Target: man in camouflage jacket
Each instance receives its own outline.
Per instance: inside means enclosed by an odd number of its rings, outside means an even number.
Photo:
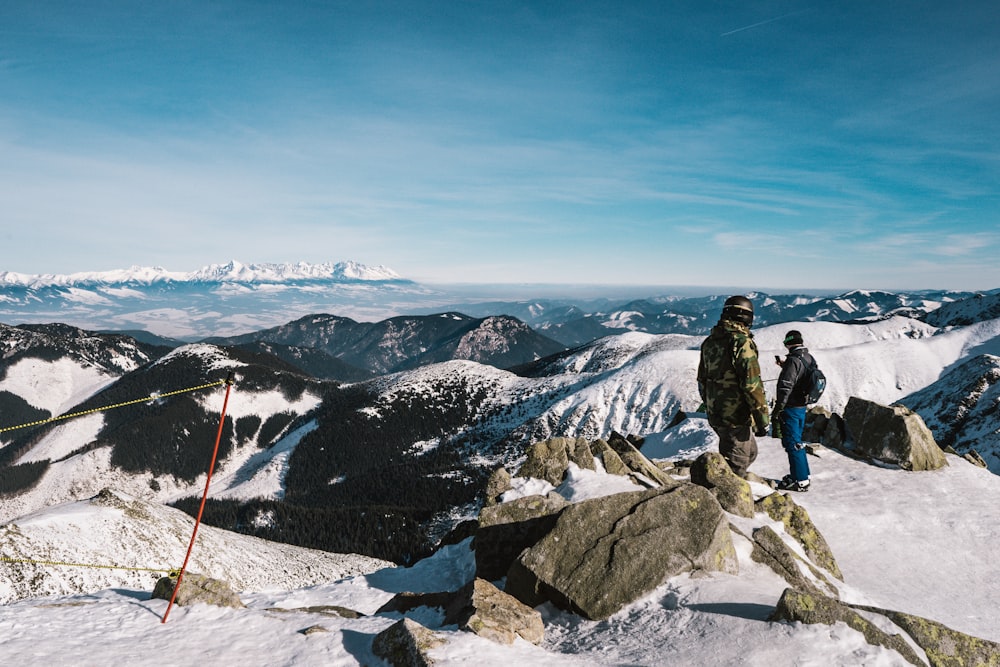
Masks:
[[[704,403],[710,425],[720,438],[719,450],[735,474],[745,478],[749,467],[756,459],[758,450],[754,435],[761,436],[766,435],[770,421],[769,413],[760,373],[757,347],[750,330],[753,319],[753,303],[744,296],[733,296],[726,300],[721,318],[702,345],[697,377],[700,395]]]

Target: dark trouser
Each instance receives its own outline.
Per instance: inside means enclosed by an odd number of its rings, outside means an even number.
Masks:
[[[757,445],[749,425],[729,428],[723,427],[713,427],[719,438],[719,452],[728,463],[733,472],[739,476],[745,479],[749,467],[756,460],[758,452]]]
[[[789,462],[791,476],[797,481],[804,481],[809,479],[810,473],[805,447],[802,443],[802,434],[805,422],[806,407],[787,407],[782,410],[780,417],[782,433],[781,441],[787,453]]]

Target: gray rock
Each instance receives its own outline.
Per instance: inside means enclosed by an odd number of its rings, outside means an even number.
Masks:
[[[975,449],[971,449],[961,457],[976,466],[984,468],[988,467],[987,463]]]
[[[1000,667],[1000,644],[961,633],[932,620],[900,612],[867,607],[856,607],[865,610],[883,614],[906,632],[925,652],[932,667],[961,667],[965,666]]]
[[[512,644],[518,636],[536,645],[544,640],[544,626],[540,613],[482,579],[476,578],[456,593],[446,610],[445,625],[457,625],[462,629],[499,643]]]
[[[404,618],[375,636],[372,646],[373,654],[387,661],[394,667],[429,667],[435,663],[428,655],[428,651],[444,644],[443,640],[429,629],[414,621]]]
[[[733,472],[723,457],[718,452],[706,452],[695,461],[690,470],[691,482],[708,489],[715,495],[724,510],[742,517],[752,518],[754,514],[754,501],[752,492],[748,483]]]
[[[245,606],[237,595],[226,582],[193,572],[185,572],[181,578],[180,584],[175,597],[174,592],[178,577],[174,576],[161,577],[157,582],[152,593],[154,599],[170,600],[174,596],[174,603],[180,606],[185,606],[197,603],[201,603],[224,607],[241,608]]]
[[[679,484],[654,464],[644,455],[626,438],[617,433],[613,432],[607,442],[609,446],[625,464],[632,471],[662,486],[669,487],[677,486]]]
[[[505,590],[532,607],[548,600],[558,606],[593,620],[603,619],[651,591],[669,577],[684,572],[698,570],[737,573],[738,564],[725,513],[713,495],[701,486],[685,484],[673,488],[621,493],[580,502],[562,511],[553,529],[535,545],[523,551],[509,569]]]
[[[833,413],[819,406],[812,406],[807,412],[805,427],[803,433],[803,442],[819,443],[828,448],[845,451],[846,427],[843,419],[839,414]]]
[[[563,481],[569,460],[568,448],[576,444],[571,438],[557,437],[533,443],[528,448],[526,460],[515,476],[520,477],[529,477],[546,480],[554,486],[558,486]]]
[[[480,511],[478,528],[473,543],[475,554],[477,576],[492,581],[503,577],[520,552],[533,545],[552,529],[556,522],[558,515],[569,503],[557,494],[551,493],[546,496],[537,495],[520,498],[506,503],[485,507]]]
[[[774,530],[766,525],[755,530],[752,537],[753,547],[751,554],[752,560],[766,565],[785,580],[792,588],[812,594],[825,595],[817,585],[805,575],[800,568],[800,564],[809,568],[814,578],[824,584],[832,595],[836,595],[836,588],[831,585],[820,572],[803,561],[795,552],[791,550]]]
[[[828,544],[803,507],[796,504],[789,494],[773,493],[755,502],[755,509],[765,513],[775,521],[781,521],[785,527],[786,532],[801,544],[808,558],[818,566],[828,571],[839,580],[843,580],[843,576]]]
[[[379,614],[396,612],[404,614],[416,608],[425,607],[446,608],[453,600],[455,592],[416,593],[412,592],[399,592],[376,610],[375,614]]]
[[[784,591],[770,620],[832,625],[841,622],[863,634],[869,644],[885,647],[898,652],[909,663],[922,666],[925,664],[902,636],[887,634],[850,607],[837,601],[818,594],[800,591],[789,588]]]
[[[512,478],[510,474],[504,467],[500,467],[492,473],[486,484],[485,494],[485,506],[494,505],[499,501],[499,497],[507,491],[512,489]]]
[[[569,460],[582,469],[596,470],[595,458],[591,451],[589,442],[584,438],[574,438],[570,443],[567,443],[567,453]]]
[[[852,396],[845,409],[844,417],[849,435],[853,438],[856,452],[876,460],[899,465],[903,469],[917,471],[934,470],[948,465],[944,454],[920,416],[902,405],[886,406]]]
[[[631,469],[623,462],[621,458],[607,442],[601,439],[590,442],[591,452],[596,459],[600,460],[606,472],[610,474],[627,476],[631,473]]]

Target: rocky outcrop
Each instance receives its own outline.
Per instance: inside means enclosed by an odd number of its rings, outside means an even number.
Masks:
[[[899,465],[903,469],[917,471],[934,470],[946,466],[947,462],[942,451],[935,441],[930,431],[919,415],[901,405],[887,406],[851,396],[845,409],[844,418],[849,435],[853,440],[855,453],[880,461]]]
[[[841,451],[845,450],[846,434],[846,428],[843,418],[839,415],[819,406],[812,406],[807,412],[805,426],[803,432],[803,441],[809,443],[819,443],[829,448]]]
[[[226,582],[193,572],[185,572],[180,579],[180,585],[175,596],[173,591],[177,585],[178,576],[168,576],[160,578],[157,582],[152,593],[154,599],[170,600],[172,596],[175,604],[182,606],[200,603],[226,607],[241,608],[245,606],[238,596]]]
[[[915,642],[924,650],[932,667],[956,667],[968,665],[987,667],[1000,667],[1000,643],[990,641],[970,636],[928,619],[900,612],[864,607],[857,608],[883,614],[912,637]]]
[[[562,482],[568,465],[571,461],[581,468],[594,470],[595,466],[588,442],[583,438],[557,437],[534,443],[528,448],[526,460],[517,473],[517,477],[530,477],[546,480],[554,486],[558,486]]]
[[[896,651],[911,664],[923,666],[923,662],[905,639],[901,636],[887,634],[852,608],[835,600],[819,595],[789,588],[785,590],[769,620],[831,625],[841,622],[863,634],[869,644],[885,647]]]
[[[479,524],[474,541],[477,576],[492,581],[503,577],[520,552],[535,544],[554,527],[559,513],[570,504],[561,495],[551,493],[546,496],[529,496],[497,505],[484,507],[479,514]]]
[[[497,588],[491,583],[477,577],[454,595],[446,610],[445,625],[456,625],[462,629],[499,643],[511,644],[519,637],[534,644],[540,644],[544,638],[544,626],[540,613]]]
[[[548,440],[536,442],[529,446],[527,453],[527,458],[515,475],[519,477],[530,477],[544,480],[557,487],[562,481],[569,461],[566,445],[568,438],[553,438]]]
[[[755,502],[755,510],[766,513],[774,521],[781,521],[787,534],[791,535],[801,545],[807,556],[812,562],[829,572],[838,579],[843,580],[843,576],[831,550],[825,539],[813,523],[806,510],[794,502],[789,494],[773,493]]]
[[[415,621],[404,618],[375,636],[372,645],[372,650],[375,655],[385,660],[393,667],[429,667],[435,663],[428,655],[428,651],[444,644],[443,640],[432,631]]]
[[[599,460],[606,471],[610,474],[627,476],[630,472],[629,468],[621,458],[606,441],[599,439],[590,443],[591,452],[595,459]]]
[[[695,461],[690,470],[691,482],[708,489],[715,495],[723,509],[736,515],[748,518],[754,516],[754,504],[753,495],[747,481],[735,474],[721,455],[717,452],[706,452]]]
[[[488,506],[497,504],[500,500],[500,496],[504,493],[512,489],[512,478],[510,474],[504,467],[500,467],[492,473],[487,482],[484,494],[485,495],[484,504]]]
[[[644,455],[639,450],[628,438],[613,432],[606,443],[618,456],[630,471],[651,480],[657,485],[669,487],[677,484],[673,479],[654,464]]]
[[[821,583],[831,595],[837,596],[837,590],[812,564],[805,561],[796,554],[781,538],[774,530],[767,526],[762,526],[754,531],[752,536],[753,548],[751,555],[752,560],[766,565],[785,580],[791,587],[814,594],[825,595],[819,587]],[[803,570],[803,566],[812,576],[808,578]]]
[[[928,663],[933,667],[960,667],[965,666],[1000,667],[1000,644],[961,633],[932,620],[895,611],[857,605],[849,605],[815,594],[789,588],[783,593],[770,620],[833,625],[839,621],[862,633],[870,644],[882,646],[896,651],[909,663],[922,666]],[[921,657],[900,634],[887,634],[858,612],[882,615],[904,632],[925,653]]]
[[[534,545],[520,553],[508,572],[505,590],[532,607],[546,601],[594,620],[606,618],[628,604],[651,591],[671,576],[695,570],[738,572],[738,564],[725,513],[713,495],[702,487],[687,484],[673,488],[623,493],[576,503],[561,512],[553,529]]]
[[[544,627],[540,613],[504,592],[486,580],[475,578],[457,591],[424,593],[403,592],[397,594],[377,610],[375,614],[394,613],[406,614],[419,607],[441,608],[445,613],[444,625],[457,625],[459,629],[471,632],[500,643],[512,644],[518,636],[537,645],[544,639]]]

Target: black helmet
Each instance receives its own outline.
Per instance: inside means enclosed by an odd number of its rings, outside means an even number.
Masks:
[[[754,315],[753,304],[747,297],[740,295],[735,295],[726,299],[722,312],[722,319],[725,319],[740,322],[748,326],[752,325]]]

